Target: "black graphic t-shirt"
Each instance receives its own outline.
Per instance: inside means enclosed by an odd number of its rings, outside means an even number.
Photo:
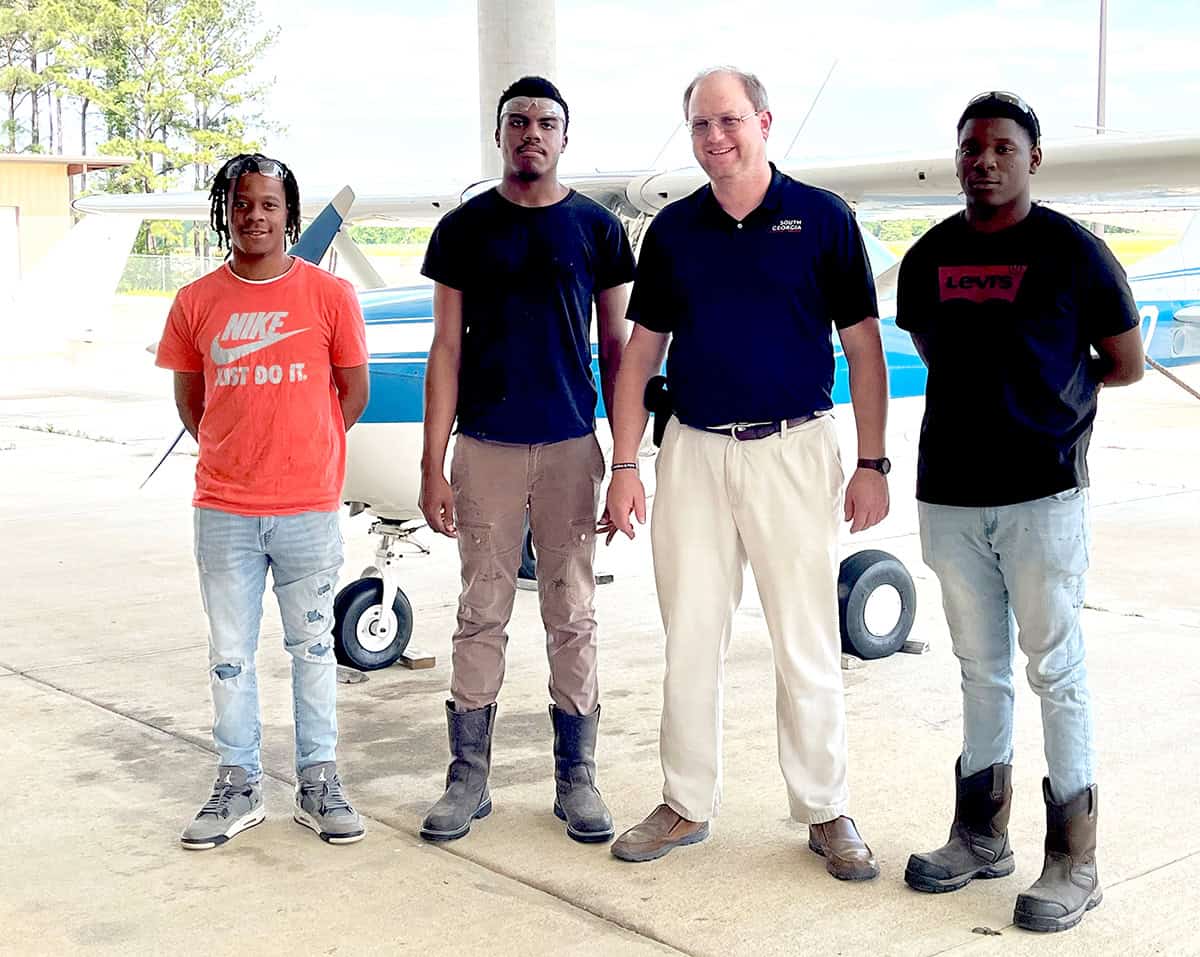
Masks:
[[[492,188],[445,216],[432,234],[421,272],[429,278],[463,292],[463,337],[457,414],[459,431],[479,439],[518,444],[540,444],[580,437],[593,431],[597,396],[591,366],[591,324],[593,295],[633,279],[635,264],[628,238],[617,217],[592,200],[572,190],[561,202],[540,208],[514,205]]]
[[[899,274],[896,324],[923,341],[929,368],[918,463],[917,498],[928,503],[958,506],[998,506],[1028,501],[1088,484],[1086,453],[1097,406],[1098,375],[1090,353],[1095,342],[1139,326],[1138,312],[1123,270],[1104,243],[1068,217],[1037,205],[1021,223],[993,234],[970,229],[962,212],[934,226],[905,256]]]

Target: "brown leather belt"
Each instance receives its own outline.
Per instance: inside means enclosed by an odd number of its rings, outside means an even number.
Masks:
[[[738,441],[747,441],[765,438],[779,434],[785,423],[781,420],[762,423],[737,423],[720,427],[700,427],[701,431],[732,438]],[[790,430],[824,415],[823,410],[811,414],[786,420],[786,428]]]

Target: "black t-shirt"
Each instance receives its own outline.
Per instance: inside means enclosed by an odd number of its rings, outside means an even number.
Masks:
[[[462,292],[464,322],[457,414],[459,431],[479,439],[518,444],[541,444],[575,438],[593,432],[597,395],[592,374],[590,332],[593,294],[633,280],[634,258],[626,233],[616,217],[598,204],[572,190],[562,201],[546,207],[523,207],[510,202],[492,188],[443,217],[431,236],[421,273]]]
[[[993,234],[971,229],[962,212],[934,226],[904,257],[898,278],[897,325],[921,338],[928,354],[929,372],[918,462],[917,499],[928,503],[957,506],[997,506],[1029,501],[1088,483],[1086,453],[1097,406],[1098,376],[1089,348],[1100,339],[1120,334],[1139,325],[1138,311],[1122,269],[1104,243],[1065,215],[1035,205],[1022,222]]]
[[[834,194],[795,181],[774,169],[771,183],[761,205],[739,223],[721,208],[708,185],[666,207],[651,223],[641,248],[629,317],[651,331],[672,334],[667,366],[669,385],[680,422],[698,427],[793,418],[830,408],[834,373],[832,325],[843,328],[878,314],[871,271],[858,227],[848,206]]]

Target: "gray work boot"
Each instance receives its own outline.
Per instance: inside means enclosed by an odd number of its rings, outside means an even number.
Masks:
[[[577,841],[586,843],[605,842],[613,836],[612,818],[595,784],[596,770],[594,755],[600,712],[599,705],[592,714],[584,716],[572,715],[552,705],[549,709],[555,735],[554,746],[556,794],[553,810],[556,816],[567,823],[567,835]]]
[[[948,843],[934,851],[910,855],[905,873],[906,884],[919,891],[938,893],[958,890],[976,878],[994,878],[1006,876],[1014,872],[1015,864],[1007,833],[1012,794],[1012,766],[1007,764],[995,764],[963,779],[960,756],[955,768],[956,784],[956,807]]]
[[[1065,804],[1053,804],[1048,777],[1042,781],[1047,821],[1044,864],[1041,876],[1028,890],[1018,896],[1014,911],[1014,924],[1029,931],[1054,932],[1070,929],[1080,922],[1086,912],[1099,904],[1103,896],[1098,877],[1095,855],[1097,836],[1098,787],[1093,784]]]
[[[419,833],[422,838],[431,841],[447,841],[461,838],[469,832],[472,820],[487,816],[493,810],[487,783],[490,766],[492,733],[497,705],[493,703],[484,708],[461,712],[455,711],[454,701],[446,701],[446,708],[449,742],[452,759],[447,771],[445,792],[426,815]]]
[[[360,816],[345,797],[335,761],[317,763],[299,772],[295,792],[294,820],[317,833],[323,841],[333,844],[349,844],[361,840],[365,834],[365,827]]]
[[[220,766],[209,798],[182,833],[180,839],[182,847],[194,850],[209,849],[223,844],[241,832],[262,822],[265,818],[265,807],[260,783],[248,783],[246,770],[238,766]]]

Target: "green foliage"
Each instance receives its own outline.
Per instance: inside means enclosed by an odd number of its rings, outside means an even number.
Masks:
[[[884,242],[903,242],[916,239],[931,227],[937,220],[923,218],[921,219],[906,219],[870,222],[863,223],[863,228]]]
[[[90,174],[88,188],[117,192],[147,192],[177,188],[205,189],[216,164],[232,154],[261,149],[258,136],[273,130],[257,107],[269,85],[253,77],[254,66],[277,38],[277,29],[262,30],[253,0],[0,0],[0,150],[63,152],[63,130],[54,126],[66,103],[78,126],[82,152],[88,152],[90,136],[99,124],[103,131],[95,148],[101,154],[135,156],[133,165],[105,174]],[[179,242],[178,228],[145,227],[138,247],[148,250]],[[207,231],[201,244],[207,249]]]
[[[387,244],[392,245],[426,245],[433,230],[428,227],[350,226],[349,231],[352,239],[357,243],[367,245]]]

